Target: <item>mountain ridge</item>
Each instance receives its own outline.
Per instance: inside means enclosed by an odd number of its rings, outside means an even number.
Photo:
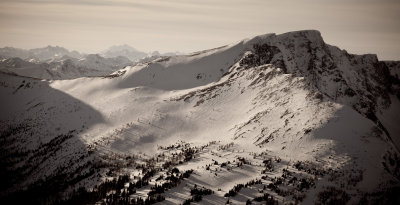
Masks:
[[[61,57],[66,55],[75,58],[79,58],[82,56],[79,52],[75,51],[70,51],[62,47],[58,46],[50,46],[49,44],[49,46],[41,48],[28,49],[24,49],[9,47],[0,48],[0,57],[6,58],[10,58],[17,57],[23,59],[32,59],[36,61],[40,61],[53,60]]]
[[[72,79],[82,77],[95,77],[108,75],[126,66],[134,64],[129,59],[120,56],[115,58],[104,58],[96,54],[90,54],[80,59],[64,56],[58,60],[53,60],[45,62],[32,62],[23,60],[17,57],[5,59],[0,62],[0,72],[15,74],[21,76],[30,77],[40,79],[53,80]]]

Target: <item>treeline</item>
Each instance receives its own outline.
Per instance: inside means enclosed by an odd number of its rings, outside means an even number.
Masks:
[[[214,193],[213,191],[204,187],[200,188],[195,184],[194,188],[192,188],[190,194],[191,192],[191,198],[187,199],[183,202],[183,205],[188,205],[192,202],[197,202],[201,201],[203,196],[208,195],[210,195]]]

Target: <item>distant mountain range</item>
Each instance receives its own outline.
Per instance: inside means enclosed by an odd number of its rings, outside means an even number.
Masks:
[[[132,65],[134,63],[127,58],[120,56],[113,58],[104,58],[97,54],[91,54],[79,59],[65,56],[61,59],[48,62],[37,62],[27,61],[17,57],[0,60],[0,71],[6,73],[15,74],[21,76],[30,77],[40,79],[49,79],[53,80],[58,79],[72,79],[82,77],[86,77],[105,76],[128,65]]]
[[[133,65],[139,62],[151,61],[162,56],[173,56],[178,53],[169,53],[161,54],[157,51],[149,53],[145,53],[125,44],[125,45],[112,46],[99,54],[83,54],[76,51],[70,51],[62,47],[56,46],[49,46],[42,48],[38,48],[26,50],[17,48],[9,47],[0,48],[0,72],[3,72],[28,77],[43,79],[71,79],[81,77],[91,77],[108,75],[128,65]]]
[[[133,61],[137,61],[143,59],[148,59],[148,60],[155,57],[166,56],[174,56],[179,55],[184,53],[177,52],[173,52],[161,53],[157,51],[155,51],[147,53],[140,51],[126,44],[122,44],[124,45],[118,45],[112,46],[106,50],[100,53],[103,57],[111,58],[119,56],[123,56]]]
[[[29,60],[42,61],[58,59],[63,57],[64,56],[69,56],[75,58],[79,58],[83,56],[78,52],[76,51],[70,51],[62,47],[56,46],[46,46],[48,47],[31,49],[27,50],[18,48],[8,47],[0,48],[0,57],[5,58],[9,58],[16,57],[20,58],[24,60]]]

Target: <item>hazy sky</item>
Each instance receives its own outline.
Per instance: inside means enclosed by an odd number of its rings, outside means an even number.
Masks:
[[[311,29],[320,30],[326,42],[347,50],[352,53],[376,53],[380,59],[391,59],[400,60],[400,0],[247,0],[116,0],[112,1],[106,0],[0,0],[0,47],[9,46],[24,48],[43,47],[49,45],[56,45],[89,53],[98,52],[112,45],[121,44],[128,44],[142,51],[176,51],[189,52],[217,47],[223,45],[233,43],[243,39],[266,33],[282,33],[296,30]]]

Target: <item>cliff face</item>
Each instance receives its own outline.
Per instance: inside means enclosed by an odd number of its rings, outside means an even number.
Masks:
[[[343,103],[349,103],[362,113],[372,112],[377,105],[377,98],[382,98],[382,105],[390,104],[389,94],[392,84],[389,70],[385,63],[378,61],[376,55],[357,55],[349,54],[344,50],[325,44],[319,32],[317,31],[302,31],[292,33],[262,37],[253,39],[251,43],[255,43],[252,56],[251,54],[243,63],[246,64],[247,59],[251,61],[250,66],[259,65],[270,63],[285,70],[285,72],[301,77],[307,78],[308,81],[330,99]]]
[[[326,98],[335,102],[348,105],[364,116],[378,124],[386,133],[390,139],[390,134],[384,127],[376,116],[376,113],[383,109],[387,109],[391,104],[390,95],[398,95],[398,83],[393,75],[395,71],[390,72],[388,65],[395,68],[396,62],[382,62],[378,60],[377,56],[372,54],[360,55],[349,54],[345,51],[333,46],[326,44],[318,31],[302,31],[298,32],[293,32],[280,35],[268,35],[257,37],[246,43],[254,46],[247,55],[241,62],[241,66],[250,67],[259,66],[265,64],[271,64],[284,70],[284,72],[299,77],[304,77],[310,85],[315,87]]]

